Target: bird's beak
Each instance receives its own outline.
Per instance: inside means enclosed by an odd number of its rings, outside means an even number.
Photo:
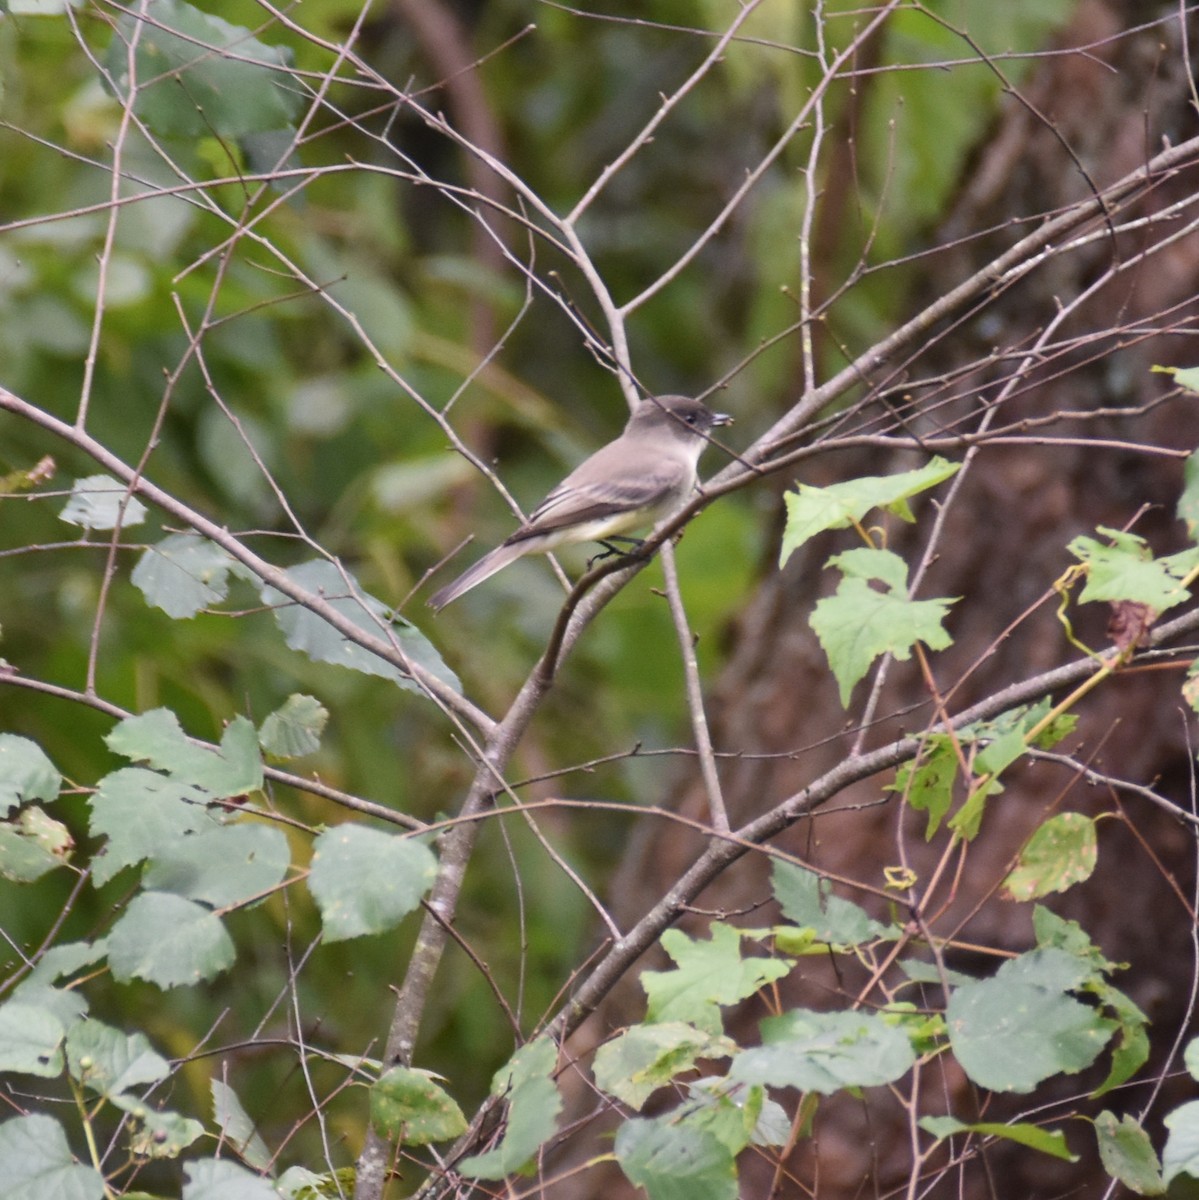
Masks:
[[[724,426],[734,423],[734,419],[731,415],[723,413],[714,413],[712,421],[713,427]]]

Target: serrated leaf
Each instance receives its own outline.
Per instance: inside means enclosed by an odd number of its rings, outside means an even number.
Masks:
[[[822,488],[798,483],[796,492],[785,495],[788,516],[780,554],[780,568],[798,547],[815,535],[826,530],[844,528],[860,522],[872,508],[884,508],[909,523],[915,519],[907,502],[911,497],[948,479],[960,469],[960,465],[936,456],[923,468],[887,476],[854,479]]]
[[[926,739],[916,762],[902,765],[897,773],[895,782],[887,788],[906,797],[907,803],[915,810],[928,812],[926,840],[932,839],[952,804],[953,792],[959,769],[958,753],[949,735],[934,734]]]
[[[467,1127],[467,1122],[458,1103],[433,1080],[428,1072],[406,1067],[392,1067],[371,1088],[370,1111],[372,1126],[387,1138],[405,1145],[425,1145],[458,1137]]]
[[[860,906],[833,893],[831,881],[822,878],[814,872],[779,859],[773,859],[771,868],[773,892],[785,916],[796,925],[813,930],[818,941],[840,946],[856,946],[882,936],[887,928],[873,919]]]
[[[1095,973],[1114,969],[1113,964],[1109,962],[1078,922],[1058,915],[1048,908],[1038,904],[1033,910],[1033,927],[1038,947],[1059,949],[1084,962],[1091,972]]]
[[[197,983],[214,977],[231,966],[235,958],[234,946],[221,921],[208,908],[169,893],[145,892],[134,897],[108,937],[109,962],[115,979],[120,983],[139,978],[165,988]]]
[[[262,724],[259,734],[260,745],[268,753],[283,759],[299,757],[313,753],[319,748],[320,738],[328,719],[328,711],[312,696],[296,693],[290,696],[280,708],[269,714]]]
[[[214,1121],[235,1152],[250,1166],[260,1171],[268,1171],[272,1161],[271,1153],[257,1132],[255,1125],[246,1112],[233,1089],[221,1081],[213,1078],[210,1082]]]
[[[65,1035],[65,1026],[58,1014],[33,1002],[34,995],[23,999],[13,999],[0,1006],[0,1070],[51,1078],[60,1074],[63,1068],[62,1042]]]
[[[1102,1163],[1108,1174],[1139,1195],[1155,1196],[1164,1194],[1166,1190],[1157,1156],[1143,1127],[1132,1117],[1127,1115],[1119,1119],[1109,1111],[1104,1111],[1095,1119],[1095,1130]]]
[[[145,550],[132,572],[131,581],[142,593],[148,603],[160,608],[176,620],[192,618],[202,609],[220,604],[227,596],[229,570],[234,561],[224,549],[197,534],[172,534]]]
[[[105,475],[96,475],[76,480],[71,495],[58,517],[64,522],[90,530],[110,530],[117,527],[128,528],[142,523],[146,516],[145,506],[129,493],[127,485]]]
[[[121,870],[151,856],[160,848],[190,833],[219,826],[220,822],[207,808],[209,796],[192,785],[143,768],[123,768],[102,778],[90,802],[90,831],[93,836],[106,836],[108,840],[102,852],[93,859],[93,878],[98,885],[105,884]]]
[[[995,1091],[1028,1092],[1045,1079],[1057,1073],[1074,1074],[1090,1065],[1109,1041],[1118,1024],[1067,994],[1083,985],[1091,971],[1086,963],[1062,951],[1041,948],[1004,963],[993,978],[958,987],[950,996],[946,1017],[952,1050],[971,1081]]]
[[[47,1200],[60,1197],[64,1200],[103,1200],[106,1192],[104,1178],[91,1167],[75,1162],[60,1123],[42,1113],[0,1121],[0,1178],[4,1183],[4,1200]]]
[[[245,822],[190,834],[154,851],[143,878],[143,885],[150,890],[171,893],[204,903],[214,908],[225,908],[261,895],[276,887],[284,878],[290,863],[290,851],[285,834],[279,828]]]
[[[905,1033],[876,1014],[852,1012],[819,1012],[797,1009],[762,1022],[763,1045],[743,1052],[733,1063],[728,1077],[742,1082],[831,1094],[846,1087],[883,1085],[902,1077],[915,1062],[915,1053]]]
[[[14,819],[0,822],[0,875],[16,882],[32,882],[48,872],[69,862],[75,843],[65,825],[49,816],[37,805],[28,805],[20,810]]]
[[[1099,528],[1107,543],[1085,536],[1076,537],[1067,549],[1088,567],[1086,584],[1079,598],[1082,603],[1094,601],[1129,601],[1146,605],[1159,614],[1189,599],[1190,592],[1181,585],[1181,580],[1199,564],[1199,547],[1156,559],[1143,538],[1124,531]]]
[[[84,1086],[99,1095],[110,1098],[136,1087],[157,1082],[169,1076],[169,1064],[154,1051],[147,1038],[141,1032],[128,1036],[92,1017],[74,1025],[68,1032],[66,1044],[67,1057],[72,1076]]]
[[[278,1200],[278,1196],[270,1180],[254,1173],[242,1166],[227,1160],[206,1159],[184,1164],[185,1183],[182,1192],[182,1200]]]
[[[62,786],[62,777],[41,748],[29,739],[6,733],[0,733],[0,816],[6,816],[16,807],[31,800],[52,801],[56,799]]]
[[[727,1057],[735,1052],[736,1046],[729,1038],[717,1037],[682,1022],[637,1024],[600,1047],[596,1054],[593,1069],[596,1085],[635,1109],[640,1109],[653,1092],[693,1066],[698,1059]]]
[[[822,598],[815,607],[810,620],[837,680],[842,703],[847,706],[853,689],[880,655],[889,654],[902,661],[907,660],[918,641],[934,651],[946,648],[953,641],[942,624],[954,599],[909,600],[906,595],[906,564],[890,551],[858,549],[834,557],[829,563],[845,573],[834,596]],[[882,582],[884,590],[875,590],[870,581]]]
[[[737,1200],[737,1182],[734,1158],[728,1148],[712,1133],[686,1125],[674,1125],[669,1118],[648,1120],[637,1118],[624,1122],[617,1132],[614,1151],[622,1170],[631,1182],[645,1190],[650,1200]]]
[[[422,842],[348,823],[323,832],[315,843],[308,883],[322,915],[325,941],[330,942],[386,931],[415,909],[435,878],[437,864],[435,856]]]
[[[265,44],[252,36],[251,31],[174,0],[155,0],[151,20],[142,20],[130,13],[119,18],[106,58],[108,73],[123,104],[130,100],[129,46],[135,45],[134,70],[136,79],[135,112],[155,133],[168,137],[193,138],[212,136],[234,140],[253,132],[285,129],[293,123],[302,101],[300,92],[286,77],[292,58],[287,48]]]
[[[1051,817],[1035,831],[1021,852],[1016,867],[1009,873],[1002,886],[1006,897],[1019,901],[1028,901],[1055,892],[1062,892],[1090,877],[1097,863],[1097,839],[1094,820],[1078,812],[1067,812]]]
[[[175,714],[168,709],[159,708],[121,721],[104,739],[110,749],[133,760],[146,762],[174,778],[203,789],[214,799],[227,799],[260,790],[263,784],[262,765],[255,728],[245,717],[237,716],[225,727],[219,749],[199,745],[186,736]]]
[[[710,941],[693,940],[681,931],[672,929],[662,935],[661,944],[678,966],[675,970],[642,972],[641,983],[648,996],[647,1023],[685,1022],[713,1035],[722,1033],[718,1006],[734,1004],[752,995],[766,984],[780,978],[790,970],[791,963],[760,957],[743,957],[741,950],[741,931],[721,922],[712,922]]]
[[[939,1139],[966,1133],[973,1133],[1006,1139],[1069,1162],[1079,1162],[1079,1156],[1070,1152],[1063,1132],[1047,1130],[1029,1123],[1004,1124],[997,1122],[964,1123],[952,1117],[924,1117],[919,1122],[920,1127]]]
[[[508,1064],[493,1078],[492,1095],[508,1097],[507,1127],[500,1144],[491,1151],[463,1159],[457,1168],[468,1177],[497,1180],[520,1170],[556,1131],[562,1099],[551,1077],[557,1061],[557,1048],[550,1038],[540,1038],[519,1049]]]
[[[385,640],[394,639],[404,655],[459,692],[461,684],[426,637],[415,626],[395,614],[390,608],[361,589],[354,578],[331,562],[319,558],[290,569],[286,574],[298,586],[325,599],[334,609],[364,631]],[[422,688],[398,668],[348,640],[322,618],[267,585],[261,589],[262,602],[272,607],[288,646],[316,661],[343,666],[370,675],[390,679],[404,689],[424,694]]]

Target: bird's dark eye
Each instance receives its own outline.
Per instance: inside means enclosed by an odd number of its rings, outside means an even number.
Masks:
[[[685,419],[689,425],[694,425],[697,419],[697,415],[693,413],[687,415]]]

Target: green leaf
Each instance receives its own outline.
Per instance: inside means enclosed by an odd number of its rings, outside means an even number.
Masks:
[[[144,892],[133,899],[109,936],[109,964],[118,983],[140,978],[164,988],[197,983],[214,977],[232,965],[235,957],[234,946],[220,920],[208,908],[169,893]]]
[[[88,1012],[88,1003],[79,992],[50,987],[30,976],[22,980],[13,991],[10,1003],[18,1003],[23,1007],[35,1008],[44,1013],[55,1017],[64,1030]],[[103,957],[106,952],[106,943],[103,938],[97,940],[101,950],[98,957]]]
[[[941,971],[935,962],[915,959],[902,959],[896,964],[912,982],[931,984],[939,987],[943,981]],[[945,968],[945,981],[952,986],[973,982],[973,978],[959,971]]]
[[[726,1058],[736,1052],[736,1045],[729,1039],[712,1035],[681,1021],[636,1025],[601,1046],[596,1054],[593,1069],[597,1086],[638,1111],[654,1091],[668,1083],[677,1075],[692,1068],[699,1058]]]
[[[102,1200],[106,1193],[103,1177],[92,1168],[75,1162],[60,1124],[49,1116],[34,1114],[0,1122],[0,1178],[4,1183],[4,1200]]]
[[[746,1086],[718,1077],[710,1076],[692,1081],[689,1086],[690,1095],[685,1110],[686,1124],[690,1127],[711,1132],[735,1155],[748,1145],[781,1147],[788,1143],[791,1130],[791,1118],[782,1106],[768,1097],[764,1088],[758,1085]]]
[[[916,761],[902,765],[897,772],[895,782],[886,788],[906,797],[909,806],[915,810],[928,812],[926,840],[932,839],[952,804],[953,790],[959,769],[958,756],[951,738],[944,734],[933,734],[926,738]]]
[[[1168,1187],[1179,1174],[1185,1174],[1199,1180],[1199,1101],[1192,1101],[1182,1105],[1165,1116],[1164,1123],[1169,1132],[1162,1156],[1163,1179]]]
[[[255,1124],[245,1111],[233,1089],[220,1080],[212,1079],[210,1085],[213,1104],[213,1119],[235,1152],[250,1166],[259,1171],[268,1171],[273,1163],[271,1153],[256,1130]]]
[[[1110,970],[1112,966],[1079,923],[1068,918],[1063,918],[1048,908],[1039,904],[1034,906],[1033,927],[1038,947],[1060,949],[1077,958],[1085,960],[1093,971]]]
[[[59,516],[64,522],[90,530],[110,530],[119,526],[126,528],[142,523],[146,516],[146,509],[137,499],[129,494],[127,485],[105,475],[95,475],[75,481],[71,495]]]
[[[1092,1064],[1118,1025],[1067,994],[1084,984],[1090,971],[1086,963],[1062,951],[1040,948],[1005,963],[993,978],[958,987],[950,996],[946,1017],[953,1052],[969,1078],[979,1085],[995,1091],[1029,1092],[1044,1079],[1058,1073],[1074,1074]]]
[[[205,1159],[184,1164],[185,1183],[182,1192],[182,1200],[278,1200],[278,1196],[270,1180],[262,1177],[229,1160]]]
[[[315,844],[308,884],[323,918],[325,941],[332,942],[388,930],[417,907],[436,876],[437,863],[434,855],[422,842],[352,824],[342,824],[322,833]]]
[[[964,1123],[952,1117],[923,1117],[919,1122],[920,1127],[939,1140],[965,1133],[973,1133],[1001,1138],[1012,1141],[1069,1162],[1079,1162],[1079,1156],[1070,1152],[1063,1133],[1059,1131],[1050,1131],[1029,1123],[1004,1124],[997,1122]]]
[[[668,1117],[649,1120],[637,1118],[625,1122],[616,1133],[615,1156],[628,1180],[646,1191],[650,1200],[736,1200],[738,1188],[734,1158],[728,1148],[712,1133],[686,1125],[676,1125]]]
[[[231,720],[223,733],[219,749],[199,745],[186,736],[175,714],[168,709],[160,708],[121,721],[105,738],[106,744],[115,752],[136,761],[146,762],[174,778],[203,789],[214,799],[226,799],[261,790],[263,783],[262,764],[254,726],[241,715]]]
[[[312,754],[319,748],[320,738],[328,719],[328,711],[312,696],[293,692],[280,708],[269,714],[262,724],[259,734],[259,743],[266,752],[278,758],[287,759]]]
[[[1193,660],[1188,668],[1181,692],[1183,697],[1192,709],[1199,711],[1199,660]]]
[[[741,931],[721,922],[713,922],[710,928],[711,940],[694,941],[681,931],[672,929],[662,935],[661,944],[677,965],[677,969],[663,972],[649,971],[642,972],[641,983],[648,996],[647,1023],[685,1022],[715,1036],[722,1032],[718,1005],[734,1004],[756,993],[762,986],[787,974],[792,964],[778,960],[760,957],[743,958],[741,952]]]
[[[1185,1048],[1183,1057],[1185,1067],[1194,1079],[1199,1080],[1199,1037],[1192,1039]]]
[[[31,740],[8,733],[0,733],[0,815],[6,816],[16,807],[31,800],[54,801],[62,788],[62,777],[41,748]]]
[[[137,1097],[119,1094],[111,1097],[111,1102],[128,1113],[133,1120],[128,1131],[130,1152],[141,1157],[163,1159],[174,1158],[206,1133],[199,1122],[168,1110],[158,1110]]]
[[[1028,901],[1055,892],[1062,892],[1090,877],[1097,863],[1097,840],[1094,820],[1078,812],[1066,812],[1048,819],[1034,833],[1022,851],[1017,864],[1004,881],[1003,887],[1008,897],[1018,901]]]
[[[734,1157],[749,1145],[758,1127],[759,1117],[766,1101],[766,1090],[759,1086],[748,1087],[717,1078],[709,1077],[690,1086],[687,1102],[673,1114],[675,1123],[710,1134],[723,1144]],[[785,1131],[782,1144],[786,1141]]]
[[[497,1180],[520,1170],[555,1132],[562,1105],[561,1095],[550,1077],[556,1066],[558,1049],[550,1038],[540,1038],[519,1049],[507,1065],[495,1074],[491,1095],[508,1097],[507,1128],[499,1145],[489,1152],[464,1159],[457,1167],[462,1173],[473,1178]]]
[[[1142,1067],[1149,1057],[1148,1019],[1134,1002],[1105,978],[1105,973],[1118,969],[1118,965],[1110,963],[1078,923],[1058,916],[1042,905],[1035,905],[1033,917],[1034,930],[1039,948],[1063,950],[1076,959],[1087,975],[1079,986],[1094,996],[1115,1018],[1118,1028],[1109,1073],[1103,1082],[1090,1096],[1096,1098],[1126,1082]]]
[[[1156,367],[1152,370],[1170,374],[1178,385],[1194,393],[1199,394],[1199,368]]]
[[[59,1015],[50,1009],[34,1003],[35,995],[24,999],[15,998],[0,1006],[0,1070],[51,1078],[60,1074],[64,1066],[61,1046],[65,1033],[65,1026]]]
[[[219,826],[219,820],[207,807],[208,795],[190,784],[141,768],[123,768],[102,778],[90,802],[91,814],[89,828],[93,837],[107,836],[107,845],[93,858],[93,879],[99,885],[106,883],[125,867],[138,863],[186,834]]]
[[[84,1086],[99,1095],[109,1098],[143,1085],[155,1083],[169,1076],[169,1065],[151,1046],[147,1038],[141,1032],[128,1036],[92,1017],[75,1024],[68,1032],[66,1043],[67,1058],[72,1076]]]
[[[170,535],[143,553],[131,574],[131,581],[143,594],[148,603],[160,608],[175,619],[191,619],[202,609],[212,607],[224,601],[228,593],[227,583],[229,570],[234,561],[224,549],[195,534],[188,533]]]
[[[906,564],[890,551],[863,549],[850,550],[829,560],[844,576],[834,596],[818,601],[810,620],[838,682],[841,702],[847,706],[853,688],[865,675],[876,658],[888,653],[902,661],[910,659],[912,648],[919,641],[932,650],[944,649],[953,641],[942,625],[953,599],[909,600],[906,595]],[[870,580],[884,584],[882,592],[872,587]]]
[[[1101,1160],[1108,1174],[1139,1195],[1155,1196],[1164,1194],[1166,1189],[1157,1155],[1144,1128],[1132,1117],[1127,1115],[1119,1119],[1109,1111],[1104,1111],[1095,1119],[1095,1129]]]
[[[0,874],[16,882],[32,882],[48,872],[69,862],[75,843],[65,825],[49,816],[39,806],[31,805],[20,810],[15,819],[0,822]]]
[[[902,1077],[915,1062],[915,1054],[906,1034],[879,1014],[852,1012],[819,1012],[799,1009],[762,1021],[763,1045],[743,1052],[733,1063],[728,1077],[742,1082],[831,1094],[846,1087],[884,1085]]]
[[[1118,1028],[1109,1074],[1103,1082],[1091,1095],[1096,1098],[1121,1085],[1134,1076],[1149,1058],[1148,1018],[1131,999],[1100,976],[1095,976],[1089,982],[1087,988],[1114,1015]]]
[[[990,797],[1003,791],[999,778],[1004,770],[1024,755],[1029,747],[1028,735],[1049,713],[1050,705],[1047,700],[1034,706],[1023,706],[1007,711],[992,721],[976,724],[958,732],[959,741],[965,743],[986,743],[974,756],[970,794],[948,824],[958,839],[971,841],[979,832],[987,801]],[[1049,748],[1069,732],[1072,724],[1058,720],[1052,722],[1033,741],[1038,747]]]
[[[1179,581],[1199,564],[1199,547],[1158,559],[1154,558],[1144,539],[1130,533],[1100,527],[1099,532],[1110,541],[1106,544],[1085,536],[1076,537],[1068,546],[1069,551],[1088,567],[1086,584],[1079,598],[1080,602],[1103,601],[1131,601],[1144,604],[1160,613],[1190,598],[1189,592]]]
[[[866,911],[856,904],[833,894],[830,881],[807,869],[775,858],[772,862],[772,889],[784,915],[796,925],[812,930],[818,941],[839,946],[856,946],[884,935],[888,928],[870,917]]]
[[[915,519],[907,502],[912,496],[933,487],[954,475],[961,468],[959,464],[935,456],[924,468],[888,476],[854,479],[822,488],[798,483],[796,492],[785,495],[788,516],[780,554],[780,568],[800,545],[821,532],[859,524],[871,508],[884,508],[909,523]]]
[[[302,589],[323,597],[336,611],[372,636],[394,641],[409,659],[460,692],[461,684],[433,646],[415,626],[394,614],[390,608],[362,590],[352,576],[331,562],[319,558],[288,570],[288,578]],[[421,686],[396,667],[348,640],[320,617],[267,585],[261,592],[262,602],[274,608],[277,622],[289,647],[302,652],[315,661],[330,663],[391,680],[403,688],[423,694]]]
[[[466,1130],[467,1122],[457,1102],[435,1082],[429,1072],[405,1067],[392,1067],[371,1087],[370,1114],[372,1126],[390,1140],[407,1145],[423,1145],[456,1138]]]
[[[286,836],[280,829],[256,823],[243,822],[186,835],[155,851],[143,877],[144,886],[150,890],[173,893],[218,908],[229,907],[270,891],[282,881],[290,864],[290,851]]]
[[[267,45],[251,36],[252,32],[175,0],[155,0],[150,21],[130,14],[120,17],[106,56],[106,66],[119,99],[126,104],[136,82],[135,111],[155,133],[166,137],[195,138],[211,136],[233,140],[252,132],[278,130],[292,125],[300,109],[303,95],[286,74],[292,59],[286,48]],[[130,78],[128,49],[135,45],[134,80]]]
[[[1193,542],[1199,539],[1199,449],[1189,455],[1184,466],[1184,480],[1183,489],[1179,499],[1176,512],[1178,517],[1186,523],[1188,534]],[[1189,374],[1195,378],[1195,382],[1199,384],[1199,372],[1193,369]]]
[[[0,0],[0,13],[7,13],[17,16],[61,16],[69,9],[81,7],[83,0]]]

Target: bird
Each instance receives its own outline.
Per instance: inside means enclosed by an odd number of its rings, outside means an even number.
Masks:
[[[590,541],[605,542],[632,529],[648,526],[681,507],[696,489],[698,461],[713,428],[732,423],[730,415],[713,412],[698,400],[678,394],[639,399],[622,433],[590,456],[555,486],[516,531],[427,601],[436,612],[519,558],[530,553],[546,553],[561,545]]]

